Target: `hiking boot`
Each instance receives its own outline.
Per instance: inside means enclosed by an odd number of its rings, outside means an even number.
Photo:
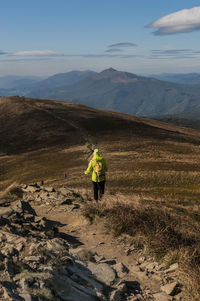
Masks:
[[[97,204],[99,202],[96,200],[94,200],[93,203]]]

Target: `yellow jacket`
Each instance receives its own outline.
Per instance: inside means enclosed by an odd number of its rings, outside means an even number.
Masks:
[[[94,167],[95,161],[100,161],[102,163],[103,171],[106,172],[108,170],[106,162],[104,158],[102,157],[97,153],[93,156],[93,157],[88,166],[87,170],[85,172],[86,175],[90,173],[91,171],[92,173],[92,181],[95,182],[101,182],[106,180],[106,175],[100,178],[99,178],[95,172]]]

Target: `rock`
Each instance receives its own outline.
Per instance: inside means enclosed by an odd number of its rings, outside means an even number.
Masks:
[[[20,297],[22,297],[24,301],[33,301],[33,299],[31,295],[27,292],[26,293],[22,293],[21,292]]]
[[[8,259],[6,259],[5,262],[5,270],[8,274],[10,277],[11,279],[14,275],[13,264],[12,260]]]
[[[33,300],[32,297],[28,292],[29,285],[28,284],[28,280],[27,282],[26,278],[22,278],[20,281],[20,285],[22,289],[22,293],[19,295],[23,298],[24,298],[25,301],[31,301]]]
[[[45,191],[50,192],[55,192],[55,189],[54,188],[49,186],[45,186],[44,190],[45,188]]]
[[[9,220],[7,218],[1,217],[0,218],[0,226],[4,226],[9,224]]]
[[[144,256],[140,256],[138,259],[137,263],[138,265],[142,264],[145,260],[145,257]]]
[[[57,294],[61,300],[66,301],[81,301],[85,300],[90,301],[96,301],[97,297],[96,292],[89,288],[85,287],[77,282],[77,283],[73,281],[65,276],[55,275],[53,279],[54,290],[55,289]]]
[[[71,207],[71,211],[72,211],[76,210],[80,208],[80,205],[78,204],[74,204],[72,208]]]
[[[97,279],[108,285],[111,285],[114,281],[116,278],[116,274],[114,270],[107,264],[103,263],[98,264],[96,263],[89,262],[87,266],[88,266],[88,268]]]
[[[17,294],[16,291],[16,285],[14,283],[8,282],[0,282],[0,288],[2,288],[3,292],[3,300],[10,301],[24,301],[24,299]]]
[[[34,222],[35,216],[36,215],[28,214],[24,214],[23,219],[24,217],[24,221],[29,222]]]
[[[161,287],[161,291],[162,291],[169,295],[174,296],[180,292],[180,286],[178,282],[174,282],[167,284]]]
[[[146,265],[146,270],[149,272],[153,272],[156,268],[158,265],[157,263],[153,262],[149,263]]]
[[[36,212],[35,211],[28,202],[26,202],[22,200],[21,200],[17,202],[13,208],[16,212],[20,212],[27,213],[33,215],[37,216],[36,215]]]
[[[11,208],[5,207],[6,208],[2,207],[1,206],[0,212],[0,216],[6,218],[7,218],[12,215],[12,213],[15,211]],[[3,227],[3,224],[2,225]]]
[[[44,260],[42,256],[27,256],[26,258],[25,256],[25,261],[29,262],[33,262],[42,263]]]
[[[62,202],[61,205],[72,205],[72,200],[67,198],[67,199]]]
[[[172,273],[178,270],[178,266],[179,267],[178,263],[174,263],[176,264],[169,265],[171,266],[166,270],[163,272],[168,273]]]
[[[44,199],[48,199],[49,195],[50,194],[46,191],[41,191],[39,195],[38,194],[38,198]]]
[[[70,190],[65,187],[62,187],[57,190],[63,195],[66,196],[69,192]]]
[[[153,294],[153,296],[155,301],[170,301],[171,299],[166,293],[162,292],[163,293],[159,293]]]
[[[77,248],[73,249],[73,248],[69,250],[70,254],[71,254],[80,260],[87,261],[95,261],[94,257],[94,253],[93,253],[89,250],[82,248]]]
[[[101,263],[105,263],[109,265],[115,265],[116,264],[116,260],[114,259],[105,259],[105,258],[101,260]]]
[[[114,265],[113,266],[113,267],[117,273],[118,277],[120,278],[124,278],[129,272],[128,268],[122,263],[118,263]]]
[[[39,186],[35,185],[29,185],[26,187],[21,189],[25,192],[31,193],[36,192],[40,190]]]
[[[124,250],[127,256],[129,256],[133,251],[133,249],[129,248]]]
[[[116,289],[116,291],[115,289],[112,293],[111,291],[110,298],[109,300],[112,301],[119,301],[124,300],[126,299],[122,297],[124,297],[124,293],[127,292],[127,287],[125,282],[121,282],[117,285]]]
[[[110,296],[109,300],[112,301],[121,301],[122,299],[122,292],[119,290],[114,290],[110,295]]]

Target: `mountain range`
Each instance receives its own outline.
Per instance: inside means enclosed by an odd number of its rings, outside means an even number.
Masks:
[[[27,86],[22,89],[18,88],[12,89],[0,89],[0,95],[4,96],[21,95],[26,97],[54,99],[74,102],[86,105],[95,108],[116,111],[141,116],[157,116],[178,114],[198,110],[200,109],[200,85],[190,85],[173,83],[168,81],[163,81],[153,78],[141,76],[131,73],[119,71],[111,68],[98,73],[91,71],[74,71],[61,74],[57,74],[41,81]]]
[[[0,78],[0,89],[21,89],[25,87],[30,86],[43,80],[43,78],[38,76],[22,76],[9,75],[1,77]]]
[[[198,73],[190,73],[182,74],[176,73],[164,73],[160,74],[153,74],[149,77],[157,78],[156,79],[160,80],[165,81],[182,84],[191,85],[199,85],[200,83],[200,74]]]

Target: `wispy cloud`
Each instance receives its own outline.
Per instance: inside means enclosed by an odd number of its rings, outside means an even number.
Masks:
[[[40,57],[44,57],[51,56],[49,57],[56,56],[63,56],[63,54],[58,53],[51,50],[34,50],[30,51],[21,51],[10,54],[13,56],[22,56],[27,57],[25,56],[31,57],[29,56]]]
[[[50,57],[49,58],[41,57],[42,58],[38,57],[29,57],[25,58],[21,57],[18,57],[14,58],[10,59],[12,58],[2,59],[0,59],[0,63],[4,63],[7,62],[5,63],[9,62],[7,63],[20,62],[30,62],[45,61],[49,61],[54,59]]]
[[[164,49],[166,50],[160,49],[154,49],[153,51],[152,49],[151,55],[147,58],[152,59],[190,59],[199,58],[199,52],[191,49]]]
[[[198,30],[200,30],[200,6],[189,9],[186,9],[178,11],[174,13],[170,14],[158,19],[151,23],[146,26],[148,28],[157,28],[159,29],[153,33],[156,35],[164,35],[181,33],[190,32]]]
[[[161,50],[157,49],[159,50],[152,50],[152,54],[167,55],[171,55],[175,56],[174,55],[184,54],[191,55],[189,54],[194,53],[194,51],[190,49],[171,49]]]
[[[118,43],[107,46],[112,48],[113,46],[113,48],[126,47],[133,47],[138,46],[134,43],[128,42],[121,42],[123,43]]]
[[[78,55],[78,56],[86,58],[111,58],[120,57],[123,55],[117,54],[81,54],[83,55]]]
[[[105,51],[106,52],[123,52],[123,50],[118,48],[112,48]]]
[[[1,50],[0,51],[0,55],[6,55],[8,53]]]

